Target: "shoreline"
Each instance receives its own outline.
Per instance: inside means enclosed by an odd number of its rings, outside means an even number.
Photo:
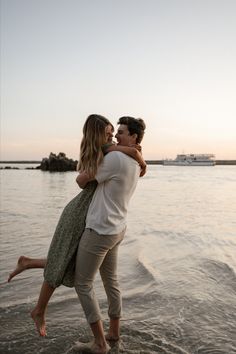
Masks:
[[[19,161],[15,160],[10,161],[6,160],[7,161],[0,161],[0,169],[19,169],[19,168],[12,166],[1,167],[1,164],[9,164],[7,165],[14,164],[36,164],[40,165],[42,161],[31,160],[25,161],[27,160],[23,160]],[[236,165],[236,160],[215,160],[216,164],[214,165]],[[148,166],[149,165],[163,165],[163,160],[145,160]],[[28,169],[41,169],[38,167],[39,168],[34,167],[30,167],[32,168],[25,168]]]

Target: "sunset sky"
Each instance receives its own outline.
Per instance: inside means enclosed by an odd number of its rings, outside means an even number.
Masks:
[[[178,153],[214,153],[217,159],[236,159],[236,0],[44,0],[1,0],[1,160],[40,160],[51,152],[65,152],[69,157],[78,158],[82,127],[87,116],[92,113],[103,114],[115,124],[120,116],[127,115],[144,118],[147,126],[143,147],[144,158],[151,159],[173,158]]]

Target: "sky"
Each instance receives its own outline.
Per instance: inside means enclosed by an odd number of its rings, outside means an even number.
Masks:
[[[65,152],[68,157],[78,159],[83,124],[90,113],[104,114],[116,126],[119,117],[126,115],[143,118],[147,127],[142,146],[145,159],[173,158],[179,153],[214,153],[217,159],[236,159],[236,0],[1,0],[1,151],[0,160],[40,160],[51,152]]]

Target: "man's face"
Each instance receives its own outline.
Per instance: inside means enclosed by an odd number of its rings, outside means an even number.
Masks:
[[[115,136],[115,137],[117,140],[117,145],[128,146],[129,146],[136,143],[136,135],[130,135],[129,131],[128,130],[127,125],[121,124],[118,128],[117,133]]]

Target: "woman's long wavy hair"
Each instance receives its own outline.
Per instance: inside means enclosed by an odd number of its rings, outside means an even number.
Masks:
[[[81,172],[85,171],[92,177],[94,177],[97,171],[98,166],[99,166],[103,159],[103,155],[102,146],[107,143],[106,132],[106,128],[108,125],[112,125],[109,120],[102,116],[97,114],[93,114],[88,116],[83,128],[83,136],[80,147],[80,157],[77,169]]]

